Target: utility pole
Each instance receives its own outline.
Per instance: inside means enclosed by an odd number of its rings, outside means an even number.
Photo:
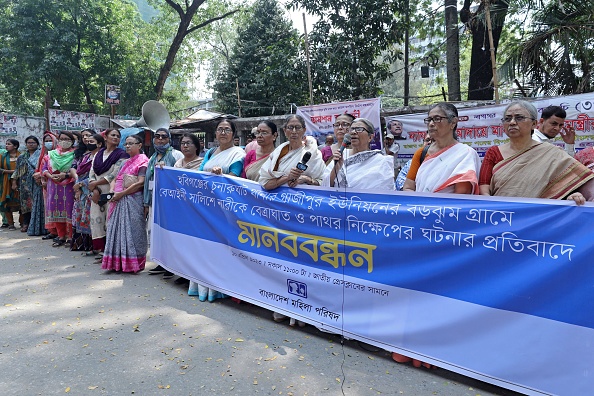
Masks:
[[[448,101],[461,101],[460,84],[459,42],[457,2],[456,0],[445,0],[445,14],[446,36],[446,63],[448,90]]]
[[[409,82],[409,31],[410,25],[409,6],[409,0],[407,0],[405,6],[405,23],[406,25],[404,42],[405,46],[404,61],[404,106],[409,106],[409,97],[410,93]]]

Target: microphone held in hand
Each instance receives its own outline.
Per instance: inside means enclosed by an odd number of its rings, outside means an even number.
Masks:
[[[301,161],[301,162],[296,165],[296,168],[302,171],[304,171],[308,168],[307,163],[310,159],[311,158],[311,154],[310,152],[306,152],[303,157]]]
[[[348,133],[347,132],[344,136],[343,141],[340,147],[339,152],[342,156],[343,151],[348,147],[351,145],[351,135]],[[337,163],[336,159],[335,161],[335,165]]]

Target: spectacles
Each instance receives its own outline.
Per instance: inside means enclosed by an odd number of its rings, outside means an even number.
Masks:
[[[133,143],[129,143],[127,142],[125,143],[124,144],[125,147],[132,146],[136,144],[142,144],[138,142]]]
[[[230,128],[217,128],[216,131],[218,133],[224,134],[228,134],[232,133],[232,129]]]
[[[256,137],[259,136],[265,137],[271,135],[272,133],[267,132],[263,132],[259,131],[254,134]]]
[[[501,119],[502,122],[505,123],[509,123],[513,120],[515,119],[516,122],[522,122],[528,120],[534,120],[534,118],[522,115],[516,115],[512,116],[506,116]]]
[[[182,146],[189,146],[193,145],[193,143],[188,141],[183,141],[179,144]]]
[[[447,117],[439,116],[435,116],[433,117],[428,117],[424,119],[424,123],[428,125],[429,124],[432,122],[436,123],[440,123],[443,120],[449,118]]]
[[[365,131],[365,132],[370,133],[366,128],[362,127],[351,127],[350,130],[351,134],[352,133],[358,134],[361,133]]]
[[[291,126],[286,126],[285,129],[289,131],[299,131],[303,129],[304,128],[300,125],[289,125]]]
[[[154,138],[156,139],[160,139],[162,140],[167,139],[170,137],[167,135],[156,134],[155,136],[154,134]]]
[[[343,122],[341,123],[334,123],[333,126],[335,128],[341,128],[346,129],[350,127],[351,123]]]

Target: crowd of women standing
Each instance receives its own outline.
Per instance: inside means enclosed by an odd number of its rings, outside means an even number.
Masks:
[[[16,230],[13,213],[20,212],[21,232],[51,240],[54,247],[67,246],[95,259],[105,270],[137,273],[145,268],[148,245],[146,226],[151,223],[155,168],[162,165],[246,178],[257,182],[267,191],[283,186],[294,188],[302,185],[395,191],[392,158],[369,148],[375,131],[370,120],[343,114],[335,118],[334,131],[337,142],[331,146],[333,155],[325,162],[315,140],[307,135],[305,120],[297,115],[287,116],[281,132],[274,123],[262,120],[255,132],[257,146],[247,152],[235,145],[236,128],[232,120],[222,119],[215,128],[218,146],[209,149],[202,159],[200,142],[194,134],[183,134],[179,151],[172,148],[170,132],[164,128],[157,130],[152,143],[155,151],[150,159],[142,153],[143,140],[137,135],[128,136],[123,151],[120,147],[120,132],[113,128],[98,135],[89,129],[80,133],[62,132],[57,136],[47,132],[41,145],[35,136],[25,138],[26,149],[19,155],[19,141],[12,139],[7,140],[6,150],[0,157],[0,209],[6,216],[6,228]],[[568,199],[580,204],[594,199],[594,172],[549,143],[541,143],[531,138],[537,123],[537,110],[529,102],[517,101],[509,104],[503,112],[502,125],[510,142],[489,149],[481,166],[477,153],[470,147],[459,142],[456,133],[458,114],[456,107],[447,103],[432,105],[424,121],[427,126],[427,144],[414,154],[404,184],[404,191]],[[188,294],[197,296],[202,302],[227,297],[218,291],[180,278],[178,283],[189,282]],[[169,278],[174,275],[158,265],[148,273]],[[350,149],[339,149],[348,131],[351,141]],[[412,361],[407,357],[394,352],[393,359],[399,362]],[[287,141],[274,147],[282,131]],[[274,321],[289,319],[278,313],[273,313]],[[291,325],[304,323],[291,319]],[[307,157],[307,167],[300,164]],[[413,361],[417,367],[423,362]]]

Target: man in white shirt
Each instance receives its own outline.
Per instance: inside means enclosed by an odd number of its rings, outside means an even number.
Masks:
[[[384,140],[384,146],[382,150],[382,154],[392,156],[394,163],[394,177],[396,177],[399,171],[398,166],[397,156],[400,148],[399,144],[394,142],[394,135],[388,133]]]
[[[566,115],[566,111],[562,108],[558,106],[549,106],[542,110],[542,114],[538,124],[540,129],[535,129],[532,136],[534,140],[541,142],[551,142],[561,133],[561,137],[564,142],[564,151],[573,158],[575,154],[575,130],[571,125],[564,126]]]

